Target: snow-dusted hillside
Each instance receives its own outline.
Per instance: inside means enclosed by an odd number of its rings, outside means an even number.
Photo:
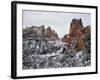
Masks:
[[[41,40],[37,39],[39,40],[35,39],[27,39],[23,41],[23,69],[35,69],[50,68],[55,68],[70,67],[74,67],[89,66],[91,62],[90,58],[90,54],[87,49],[83,49],[82,51],[76,53],[71,50],[65,43],[60,40],[53,41],[49,41],[40,39]]]

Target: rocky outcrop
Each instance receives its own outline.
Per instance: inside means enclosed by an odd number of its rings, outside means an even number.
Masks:
[[[67,34],[63,36],[65,37],[62,38],[62,41],[67,43],[68,45],[72,43],[71,42],[72,38]]]
[[[57,40],[58,38],[58,36],[56,32],[54,31],[56,30],[52,30],[49,26],[45,31],[45,37],[51,40]]]
[[[45,33],[45,26],[43,25],[39,27],[34,26],[23,29],[23,38],[28,38],[33,37],[31,38],[39,37],[43,37]]]
[[[82,30],[83,26],[81,18],[79,20],[77,19],[73,19],[71,23],[69,34],[71,37],[77,37],[81,35],[82,35],[81,28]]]
[[[86,48],[86,42],[90,39],[90,26],[83,27],[83,24],[81,19],[73,19],[71,23],[70,28],[69,34],[65,35],[62,40],[63,42],[67,42],[65,43],[70,47],[74,49],[72,50],[79,51],[80,51],[84,48]],[[88,35],[88,36],[87,37],[87,35]],[[86,40],[87,38],[87,41]]]
[[[50,28],[52,27],[49,27],[45,29],[45,26],[43,25],[39,27],[37,26],[28,27],[24,29],[23,30],[23,38],[26,39],[32,38],[33,39],[38,39],[36,38],[42,39],[55,40],[59,39],[58,38],[58,35],[55,31]]]

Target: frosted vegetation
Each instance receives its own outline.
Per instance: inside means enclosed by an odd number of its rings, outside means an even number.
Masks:
[[[69,48],[65,43],[60,40],[52,41],[43,40],[39,39],[41,40],[37,39],[39,40],[35,39],[27,39],[23,41],[23,69],[36,69],[51,68],[55,68],[70,67],[77,67],[90,66],[91,61],[90,58],[90,49],[85,49],[85,48],[79,52],[77,52],[77,53],[72,50],[74,49]]]

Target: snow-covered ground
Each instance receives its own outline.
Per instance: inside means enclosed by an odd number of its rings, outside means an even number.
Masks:
[[[77,67],[86,66],[90,66],[91,61],[90,58],[90,53],[86,50],[85,49],[81,51],[76,53],[75,52],[71,52],[73,51],[69,48],[68,47],[67,45],[60,40],[53,41],[41,40],[24,40],[23,43],[23,69],[35,69],[50,68],[55,68],[70,67]]]

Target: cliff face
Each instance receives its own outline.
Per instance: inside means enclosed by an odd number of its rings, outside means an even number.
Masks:
[[[58,38],[58,34],[54,31],[56,30],[52,30],[49,26],[45,31],[45,37],[51,40],[57,40]]]
[[[83,28],[82,20],[81,19],[77,20],[78,19],[73,19],[71,23],[69,34],[71,37],[79,37],[77,36],[82,35],[81,29]]]
[[[76,51],[80,51],[84,48],[86,47],[86,42],[89,40],[85,41],[86,38],[88,38],[86,37],[90,38],[90,30],[90,26],[83,27],[83,24],[81,19],[77,20],[79,19],[73,19],[71,23],[70,28],[69,34],[67,34],[63,37],[62,41],[65,42],[67,42],[65,43],[69,45],[67,46],[74,47],[72,48]],[[89,35],[89,36],[85,37],[87,36],[85,35]]]
[[[35,39],[38,38],[52,40],[57,40],[58,38],[58,34],[53,30],[49,27],[45,29],[45,26],[43,25],[39,27],[35,26],[29,27],[27,29],[23,29],[23,37],[24,39],[31,38]]]

